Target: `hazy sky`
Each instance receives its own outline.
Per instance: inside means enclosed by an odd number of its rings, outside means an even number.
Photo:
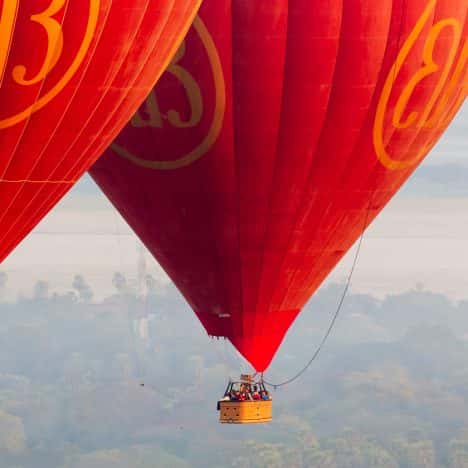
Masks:
[[[405,187],[384,210],[366,234],[351,289],[381,296],[414,287],[418,283],[431,290],[443,292],[453,298],[468,297],[468,107],[466,103],[442,139]],[[86,176],[15,251],[0,267],[9,274],[8,295],[13,299],[19,290],[28,294],[37,279],[49,279],[52,289],[63,291],[70,287],[74,273],[82,273],[94,289],[98,298],[110,293],[112,289],[111,279],[114,271],[121,271],[130,277],[135,276],[138,258],[141,253],[140,243],[106,199]],[[342,280],[347,274],[352,258],[352,251],[331,274],[328,281]],[[169,281],[153,259],[146,253],[147,270],[165,283]]]

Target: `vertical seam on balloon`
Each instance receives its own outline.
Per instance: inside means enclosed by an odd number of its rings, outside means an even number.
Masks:
[[[289,249],[293,239],[300,216],[301,208],[304,204],[304,200],[308,191],[311,174],[313,170],[314,164],[313,162],[322,138],[325,124],[329,110],[329,104],[333,91],[336,74],[336,67],[339,56],[343,27],[344,5],[342,0],[341,5],[340,40],[336,51],[335,64],[331,82],[331,86],[327,102],[327,110],[324,117],[320,131],[311,160],[309,173],[306,179],[301,196],[299,197],[300,201],[297,208],[285,248],[283,258],[281,262],[274,288],[271,289],[275,291],[281,278],[281,274],[285,261],[289,254]],[[293,284],[294,278],[297,274],[297,270],[295,270],[281,298],[278,308],[280,311]],[[268,307],[271,308],[274,294]],[[329,209],[329,206],[325,211],[326,213]]]
[[[220,243],[216,243],[216,257],[215,255],[217,277],[223,286],[222,288],[222,295],[225,307],[231,310],[223,310],[222,312],[230,314],[229,318],[224,319],[216,318],[219,322],[218,331],[219,336],[225,336],[229,335],[232,328],[232,322],[233,318],[232,316],[234,307],[231,302],[232,296],[231,282],[230,278],[232,278],[231,274],[226,275],[223,270],[223,263]],[[231,156],[232,154],[231,160],[235,171],[236,166],[235,153],[234,149],[232,146]],[[232,37],[232,14],[228,14],[227,17],[231,19],[231,39]],[[230,72],[232,77],[232,61],[231,59],[231,68]],[[232,120],[232,114],[233,110],[231,105],[231,122]],[[231,40],[231,52],[232,50],[232,38]],[[231,93],[232,91],[232,79],[231,81]],[[216,221],[215,216],[212,221]],[[231,4],[229,4],[229,8],[231,8]],[[227,90],[225,82],[225,89]],[[233,101],[231,95],[231,102]]]
[[[292,225],[283,257],[276,281],[276,286],[277,285],[281,278],[280,273],[289,254],[289,248],[293,238],[299,218],[303,204],[309,185],[308,181],[309,181],[313,167],[313,161],[315,158],[313,155],[308,176],[300,199],[301,201],[298,205],[295,216],[295,219]],[[295,270],[282,296],[278,309],[281,310],[290,290],[292,287],[294,279],[297,274],[297,270]],[[317,139],[317,143],[313,154],[316,154],[323,132],[324,123],[328,119],[325,115],[319,137]],[[329,94],[328,101],[329,102],[332,95],[333,85],[334,79],[332,79],[332,86]],[[329,211],[330,207],[329,205],[324,211],[325,215]],[[339,48],[338,48],[336,57],[338,58]],[[334,75],[335,77],[336,65],[335,65]],[[272,289],[275,291],[277,286]],[[269,307],[273,306],[271,302]],[[326,115],[328,113],[328,107],[327,109]],[[342,21],[341,26],[342,28]]]
[[[239,328],[239,323],[242,317],[244,310],[243,279],[243,267],[241,247],[241,216],[240,195],[241,191],[240,180],[240,165],[237,148],[239,147],[237,127],[236,123],[237,119],[236,92],[236,75],[235,71],[236,67],[235,54],[235,34],[236,30],[235,9],[232,4],[234,0],[231,0],[230,4],[231,8],[231,59],[232,67],[231,71],[232,101],[232,111],[233,117],[232,121],[233,133],[233,142],[236,184],[237,190],[236,198],[237,202],[237,230],[239,266],[239,285],[240,301],[239,317],[231,317],[231,335],[235,336],[240,333],[242,336],[242,327]]]
[[[324,243],[323,247],[320,254],[317,258],[312,271],[314,275],[318,275],[317,274],[316,266],[320,264],[323,258],[328,251],[329,244],[331,243],[330,239]],[[280,304],[281,308],[282,308],[296,277],[298,273],[298,270],[295,270],[289,283],[285,293]],[[323,211],[322,214],[322,218],[326,218],[331,210],[332,203],[330,201],[328,205]],[[308,253],[310,252],[310,248],[308,248],[303,256],[307,257]],[[291,309],[296,309],[298,308],[295,304]],[[321,223],[317,224],[321,226]]]
[[[399,50],[401,49],[401,43],[403,32],[403,27],[404,19],[407,9],[407,0],[402,0],[401,7],[401,14],[399,23],[398,36],[396,47],[397,55]],[[388,37],[386,48],[384,53],[382,65],[385,60],[386,56],[388,52],[389,44],[389,39]],[[382,77],[383,71],[382,67],[379,73],[379,77],[376,85],[376,89],[379,85]],[[393,85],[396,78],[396,70],[394,70],[394,75],[392,81]],[[352,165],[352,158],[350,158],[349,165]],[[392,18],[389,20],[392,21],[393,17],[393,11],[392,13]],[[371,100],[371,104],[370,108],[372,108],[372,102]],[[377,163],[380,164],[378,161],[377,159]],[[371,114],[369,112],[368,116]],[[377,165],[374,166],[377,167]]]
[[[296,226],[301,214],[302,208],[307,191],[307,188],[310,184],[310,179],[312,175],[314,163],[313,162],[316,158],[317,153],[320,147],[327,121],[329,120],[330,106],[330,102],[336,89],[337,71],[337,67],[345,40],[343,31],[345,22],[344,19],[346,13],[345,2],[342,3],[340,30],[340,37],[336,54],[336,58],[335,65],[331,82],[331,88],[327,103],[327,109],[316,145],[313,154],[311,168],[308,175],[303,194],[301,197],[301,202],[298,206],[296,217],[291,234],[290,243],[296,230]],[[294,281],[298,274],[297,268],[293,273],[280,303],[280,309],[281,309],[294,283]],[[327,207],[322,210],[322,218],[325,218],[331,209],[332,203],[329,199]],[[328,244],[326,244],[319,255],[313,268],[319,263],[327,250]],[[314,193],[317,197],[318,193],[316,190]],[[321,226],[321,222],[316,225]],[[310,249],[306,249],[307,253]]]
[[[391,25],[393,18],[393,9],[394,3],[392,3],[392,14],[390,18],[390,22],[387,35],[387,40],[386,45],[382,59],[381,67],[376,81],[376,85],[371,100],[371,104],[368,110],[368,112],[364,121],[365,122],[371,117],[373,112],[375,112],[372,105],[374,100],[376,96],[377,89],[381,90],[379,84],[380,86],[381,81],[385,79],[383,66],[389,50],[390,42],[390,31]],[[398,33],[398,37],[396,47],[397,54],[401,47],[401,42],[403,31],[403,25],[405,14],[407,10],[406,5],[408,0],[402,0],[401,5],[401,14],[399,24]],[[345,174],[349,174],[348,168],[353,165],[353,157],[357,150],[353,150],[351,157],[344,173]],[[363,134],[366,130],[362,127],[360,131],[360,135],[357,141],[360,142],[363,137]],[[343,178],[340,181],[340,185],[344,183]],[[396,76],[394,76],[393,83],[395,82]],[[376,161],[380,164],[380,162]]]
[[[207,225],[214,227],[209,229],[211,235],[206,237],[212,248],[209,256],[215,273],[214,282],[215,297],[217,302],[216,306],[221,305],[225,307],[229,305],[229,294],[226,285],[226,276],[223,272],[222,263],[222,258],[220,242],[214,228],[217,224],[217,209],[216,205],[210,204],[209,209],[206,210],[207,220]],[[209,317],[210,321],[215,322],[217,333],[214,333],[210,336],[224,336],[219,331],[225,329],[231,319],[224,318],[220,318],[216,309],[206,310],[201,310],[197,307],[197,312]],[[199,179],[199,193],[205,197],[210,198],[210,191],[205,188],[202,178]],[[229,311],[225,310],[221,310],[220,313],[232,313]],[[211,164],[207,160],[205,164]],[[216,193],[213,195],[216,197]],[[195,307],[191,307],[195,310]]]
[[[232,303],[232,283],[230,282],[226,283],[226,279],[224,279],[223,295],[224,305],[230,310],[223,310],[223,312],[229,313],[231,317],[224,319],[217,318],[218,322],[217,327],[217,336],[229,337],[233,332],[233,319],[236,320],[237,318],[233,316],[235,308]],[[231,77],[231,102],[235,102],[232,95],[233,91],[233,77],[233,61],[232,57],[233,43],[233,38],[232,2],[226,2],[230,11],[227,16],[231,22],[230,26],[231,38],[230,46],[231,54],[231,59],[230,63],[231,67],[230,71]],[[217,275],[219,278],[226,277],[223,271],[222,264],[222,256],[220,253],[219,246],[216,246],[216,261]],[[235,138],[234,134],[232,134],[231,160],[233,165],[233,169],[236,175],[237,171],[236,153],[234,149],[235,144],[234,140]],[[232,104],[230,109],[231,115],[231,121],[234,122],[233,109]],[[238,297],[241,297],[241,291]],[[236,229],[238,227],[234,225]]]
[[[399,34],[398,37],[396,51],[396,58],[398,55],[398,53],[401,49],[401,45],[403,33],[403,26],[405,14],[407,10],[407,0],[402,0],[402,12],[400,22]],[[375,172],[377,171],[381,164],[377,157],[374,164],[374,169],[370,173],[369,177],[365,180],[367,185],[368,180],[373,180]],[[394,71],[394,75],[392,79],[392,83],[391,87],[393,88],[397,77],[397,71],[395,67]],[[395,132],[395,128],[390,134],[390,138]]]
[[[132,83],[136,82],[144,69],[146,64],[151,58],[154,52],[157,47],[159,39],[163,33],[165,26],[160,29],[160,34],[155,38],[153,47],[150,47],[150,50],[147,54],[147,58],[143,61],[143,64],[140,68],[140,72],[133,81]],[[67,175],[72,172],[76,171],[76,167],[79,165],[87,164],[90,156],[86,156],[78,162],[68,171]],[[123,101],[125,100],[126,96],[124,96],[120,101],[119,105],[115,109],[110,115],[107,119],[105,125],[107,125],[116,112],[118,112]],[[45,205],[50,206],[50,197],[54,198],[55,194],[59,192],[57,191],[50,195],[49,194],[49,198],[41,205],[43,206]],[[184,30],[188,29],[191,23],[191,20],[195,13],[189,17],[185,25],[186,27]],[[86,150],[89,152],[92,146],[93,141]],[[101,152],[101,148],[99,151],[92,152],[93,154]],[[171,11],[167,18],[170,18],[172,11]],[[101,144],[101,147],[105,147],[106,145]],[[59,197],[64,196],[61,193]],[[195,1],[199,4],[198,0]],[[166,60],[169,61],[170,57]],[[41,219],[42,215],[38,218]],[[114,129],[115,127],[118,125],[114,125]],[[35,221],[34,219],[33,221],[32,225]],[[190,8],[191,3],[188,7]],[[172,2],[174,5],[174,0]],[[166,21],[167,26],[168,21]],[[52,202],[53,207],[54,202]]]
[[[325,259],[325,253],[329,251],[329,247],[332,245],[332,241],[336,238],[334,233],[339,232],[343,222],[346,222],[347,218],[344,214],[337,221],[332,234],[329,235],[323,249],[317,259],[316,265],[320,267],[323,263]],[[356,148],[360,141],[359,137],[355,140],[352,151],[348,154],[352,155],[356,153]],[[345,166],[339,179],[342,180],[342,177],[346,172],[348,166]],[[338,259],[335,264],[335,266],[344,255],[344,251]],[[310,277],[311,274],[306,275],[306,284]],[[379,82],[379,77],[377,77],[376,84],[374,92]],[[326,214],[330,209],[331,203],[325,212]],[[382,57],[382,62],[385,57],[385,50]],[[306,250],[306,255],[310,252],[310,248]],[[315,274],[317,274],[317,269],[314,269]],[[368,224],[370,224],[371,219],[369,218]],[[387,46],[389,37],[387,35]],[[298,301],[297,300],[297,294],[294,300]],[[354,243],[354,240],[351,244],[351,247]],[[383,72],[380,70],[379,75]],[[353,160],[351,156],[350,161]],[[365,122],[366,118],[362,121]],[[317,285],[314,286],[316,289]],[[362,127],[361,130],[362,133]]]
[[[355,142],[354,148],[350,154],[349,163],[345,167],[341,176],[339,185],[342,186],[344,178],[343,176],[350,173],[347,169],[351,166],[356,154],[356,147],[358,147],[361,142],[361,136],[359,136]],[[319,257],[317,262],[318,266],[324,259],[324,254],[335,239],[334,234],[331,234],[328,239],[324,248],[323,252]],[[404,6],[406,0],[403,0],[403,3],[401,11],[401,15],[399,31],[400,31],[397,43],[397,51],[401,47],[399,46],[401,39],[403,18],[406,10]],[[393,15],[390,18],[389,29],[387,35],[387,43],[382,58],[382,65],[385,60],[389,45],[389,40],[390,38],[389,33]],[[376,82],[374,90],[374,96],[377,91],[383,73],[383,69],[381,66]],[[346,216],[342,216],[336,225],[335,232],[338,232],[344,222],[346,222]],[[372,106],[370,106],[369,110],[364,122],[366,122],[370,115]],[[370,215],[367,226],[369,225],[374,218]],[[362,135],[364,131],[365,127],[361,127],[360,134]],[[340,256],[340,259],[344,257],[345,253]],[[354,244],[354,240],[350,245],[350,247]],[[371,102],[375,98],[371,97]],[[339,260],[335,263],[338,264]],[[306,282],[309,277],[307,276]]]
[[[269,228],[272,224],[271,220],[274,189],[278,171],[279,155],[279,146],[282,124],[284,117],[283,113],[288,59],[289,43],[290,40],[288,34],[290,26],[290,0],[286,0],[286,13],[287,17],[286,24],[285,39],[282,76],[280,111],[278,118],[278,123],[276,135],[276,141],[274,163],[268,199],[268,206],[266,214],[266,218],[262,245],[263,247],[261,255],[260,269],[258,281],[257,296],[254,309],[253,330],[257,330],[256,326],[259,301],[261,295],[262,279],[264,272],[264,267],[266,250],[266,246],[269,236]],[[270,309],[271,299],[275,290],[270,290],[270,300],[267,302],[268,306],[266,310],[261,312],[262,314],[263,324],[272,324],[269,320],[271,313]]]
[[[403,11],[406,10],[407,0],[403,0],[403,4],[404,6],[402,12],[402,18],[400,22],[400,28],[398,40],[397,44],[396,55],[398,55],[398,51],[402,50],[401,49],[401,41],[403,33],[403,18],[404,16]],[[381,165],[380,161],[376,158],[373,169],[370,173],[370,175],[365,179],[366,185],[370,180],[374,180],[375,174],[379,170]],[[397,77],[396,71],[396,67],[394,71],[394,76],[392,80],[392,89]],[[392,130],[391,135],[395,134],[395,129]],[[376,192],[376,188],[374,188],[374,192]],[[435,16],[435,10],[434,12],[434,18]],[[407,171],[401,171],[404,173]],[[378,197],[377,200],[381,200]],[[377,204],[378,207],[378,201]]]
[[[343,174],[349,174],[348,168],[352,163],[354,154],[356,154],[357,148],[361,142],[361,135],[356,140],[353,149],[350,154],[349,162],[341,175],[339,185],[343,186]],[[386,46],[382,58],[382,64],[383,66],[388,49],[390,36],[389,34],[393,15],[389,18],[390,23],[388,29]],[[375,93],[376,93],[383,73],[383,67],[381,67],[377,77],[373,95],[371,102],[373,101]],[[399,44],[401,40],[401,33],[404,14],[406,10],[404,6],[405,0],[403,0],[403,4],[401,14],[398,43]],[[336,225],[335,232],[339,232],[342,225],[347,220],[347,216],[342,216]],[[324,251],[327,251],[335,238],[333,233],[327,241]],[[366,215],[368,216],[368,220],[362,231],[359,234],[363,232],[372,221],[374,217]],[[324,253],[322,253],[317,261],[319,265],[324,259]],[[335,265],[343,258],[346,252],[344,251],[336,262]],[[370,115],[370,110],[372,106],[370,106],[368,113],[363,122],[366,122]],[[357,219],[353,226],[355,227],[360,223]],[[362,136],[365,126],[361,128],[360,133]],[[356,242],[353,239],[349,247],[351,247]],[[373,208],[369,206],[368,213]],[[399,45],[397,45],[397,50],[399,50]]]
[[[403,32],[403,26],[405,14],[407,10],[407,1],[409,0],[403,0],[402,3],[402,8],[400,21],[398,37],[396,51],[397,49],[397,54],[398,56],[398,51],[401,50],[401,43]],[[392,88],[396,80],[397,75],[397,71],[396,66],[393,71],[394,75],[392,79]],[[385,52],[387,52],[388,48],[388,40],[387,42],[387,47]]]
[[[25,120],[23,126],[19,135],[17,139],[13,150],[10,154],[9,160],[1,176],[2,178],[6,178],[5,177],[18,149],[21,144],[21,141],[31,120],[33,113],[32,111],[29,116]],[[0,223],[4,220],[15,201],[22,190],[24,186],[24,183],[22,186],[16,189],[16,192],[8,206],[4,209],[3,213],[0,217]],[[48,76],[46,76],[40,85],[37,93],[35,97],[34,103],[36,103],[40,97],[43,89],[47,80]],[[66,16],[68,9],[69,2],[67,2],[63,16],[61,26],[63,26]],[[15,225],[21,220],[24,210],[16,218]],[[1,242],[12,229],[8,229],[8,231],[4,233],[0,239]]]
[[[372,102],[379,86],[383,75],[383,65],[388,52],[390,35],[389,37],[391,24],[393,17],[393,12],[390,21],[390,22],[385,50],[382,59],[382,66],[379,72],[379,75],[376,81],[376,85],[374,90],[374,94],[371,100],[371,105],[369,108],[368,114],[364,120],[365,123],[370,115],[371,117]],[[406,0],[403,0],[401,7],[401,15],[399,23],[399,31],[396,49],[398,51],[400,48],[404,18],[406,11]],[[356,147],[352,152],[345,170],[342,174],[349,174],[348,168],[353,164],[354,157],[356,154]],[[360,145],[364,128],[361,128],[360,135],[356,142],[355,147]],[[344,216],[337,224],[337,228],[340,228],[346,218]],[[374,217],[372,215],[368,217],[368,222],[366,228],[373,221]],[[334,238],[332,234],[327,243],[327,247],[329,246]],[[340,257],[336,264],[344,257],[345,253],[343,253]],[[345,184],[342,176],[340,183],[340,185]],[[362,190],[362,186],[357,189],[357,191]],[[350,247],[354,244],[354,240],[350,245]],[[324,260],[320,257],[320,261]]]
[[[88,69],[91,64],[100,40],[105,28],[108,17],[112,8],[112,0],[111,0],[106,14],[103,19],[103,24],[101,32],[96,38],[95,45],[89,56],[88,62],[83,68],[82,76],[79,80],[70,100],[66,106],[65,111],[50,136],[46,144],[44,145],[35,162],[28,172],[28,177],[32,174],[44,155],[46,150],[58,128],[63,122],[65,115],[85,78]],[[42,186],[29,201],[10,228],[0,237],[0,243],[16,225],[22,221],[22,217],[33,201],[39,196],[42,191]],[[23,189],[25,184],[23,184],[18,190],[15,196],[10,203],[9,206],[5,212],[11,207]],[[69,3],[67,3],[67,7],[63,17],[62,24],[64,23]],[[41,90],[45,84],[47,77],[46,77],[41,85]],[[26,122],[29,123],[32,116],[32,111]],[[23,128],[22,136],[24,134],[27,124]],[[20,143],[21,136],[16,147],[15,152]],[[51,172],[49,181],[53,176],[53,172]],[[4,217],[3,215],[0,219],[0,223]],[[39,92],[37,96],[39,97],[41,93]]]
[[[328,251],[332,240],[332,236],[329,236],[325,242],[316,260],[314,267],[312,271],[315,276],[318,273],[317,266],[320,266],[324,259],[325,255]],[[343,45],[344,40],[343,36],[344,18],[348,11],[343,5],[343,12],[341,25],[340,40],[337,55],[337,62],[338,62]],[[322,213],[322,218],[326,217],[331,210],[333,203],[329,198],[328,205]],[[330,94],[330,99],[333,94],[333,90],[336,89],[336,82],[337,76],[335,67],[334,73],[332,90]],[[298,273],[297,269],[293,274],[290,284],[292,285]],[[316,149],[320,148],[320,143],[322,139],[323,133],[321,133]],[[282,304],[283,304],[291,288],[292,287],[288,287],[287,292],[283,298]],[[307,256],[311,248],[306,248],[305,256]],[[337,231],[337,226],[335,226],[333,231]],[[353,145],[356,145],[357,141],[356,139]],[[341,220],[345,218],[345,216],[341,216]],[[326,114],[330,111],[329,107]],[[310,277],[309,273],[306,278]],[[324,120],[328,120],[327,116]],[[353,150],[349,153],[352,154]],[[336,224],[339,225],[340,221]],[[344,172],[345,168],[342,169]]]

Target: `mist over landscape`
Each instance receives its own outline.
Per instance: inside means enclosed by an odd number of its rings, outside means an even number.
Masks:
[[[227,342],[210,339],[173,287],[160,288],[150,274],[143,277],[145,293],[141,295],[141,279],[116,272],[109,280],[115,292],[101,301],[93,302],[93,288],[83,275],[76,275],[67,292],[55,294],[46,279],[37,282],[29,294],[1,304],[0,343],[0,466],[7,468],[203,467],[446,467],[457,468],[468,467],[468,301],[454,301],[426,290],[421,286],[380,300],[366,294],[349,294],[334,332],[319,358],[297,384],[274,391],[274,422],[252,427],[221,426],[217,423],[216,400],[222,393],[228,377],[249,369]],[[267,375],[274,383],[292,375],[309,359],[327,327],[343,289],[343,284],[332,284],[320,290],[292,328]],[[1,273],[0,284],[3,289],[8,283],[8,275]]]
[[[321,354],[301,379],[289,386],[273,390],[273,422],[265,425],[234,427],[217,423],[216,401],[223,394],[228,378],[250,370],[227,341],[210,339],[179,293],[89,177],[85,176],[0,267],[0,468],[300,468],[468,468],[468,165],[467,161],[468,109],[466,103],[438,145],[366,232],[348,294],[336,324]],[[297,373],[314,353],[337,307],[356,252],[356,245],[336,267],[291,328],[266,376],[270,382],[279,382]]]

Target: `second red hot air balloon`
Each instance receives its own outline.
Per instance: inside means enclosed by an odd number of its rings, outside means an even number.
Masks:
[[[0,0],[0,263],[69,189],[110,143],[151,89],[185,34],[201,0]]]
[[[198,18],[161,81],[106,154],[90,171],[93,177],[178,286],[210,335],[227,337],[258,371],[266,369],[291,323],[318,286],[435,144],[466,96],[468,46],[466,0],[268,0],[205,0]]]

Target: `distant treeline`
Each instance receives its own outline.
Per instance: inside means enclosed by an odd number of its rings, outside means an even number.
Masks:
[[[229,427],[217,425],[216,401],[229,377],[247,369],[226,341],[212,341],[175,290],[159,291],[148,277],[144,295],[122,274],[113,275],[115,294],[101,302],[93,303],[93,291],[83,276],[77,275],[67,294],[51,294],[47,281],[38,282],[30,295],[12,303],[0,303],[0,466],[7,468],[174,468],[269,467],[374,468],[421,467],[468,468],[468,302],[453,303],[445,297],[420,288],[379,300],[367,295],[350,294],[331,338],[319,358],[298,383],[274,392],[274,423],[250,427]],[[317,294],[292,328],[267,376],[274,381],[290,376],[306,362],[320,340],[341,293],[342,285],[332,285]],[[8,278],[0,276],[0,289]]]

